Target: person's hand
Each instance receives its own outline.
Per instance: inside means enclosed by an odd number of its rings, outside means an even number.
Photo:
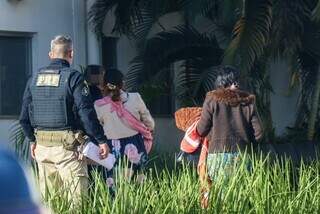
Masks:
[[[99,150],[100,158],[100,159],[104,159],[107,158],[108,154],[110,150],[107,144],[105,143],[101,144],[99,144],[100,152]]]
[[[35,155],[36,143],[32,143],[30,146],[31,157],[34,159],[35,159]]]

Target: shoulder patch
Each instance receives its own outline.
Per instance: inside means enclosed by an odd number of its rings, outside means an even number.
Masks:
[[[82,95],[84,96],[88,96],[90,92],[89,89],[88,85],[86,84],[84,84],[84,86],[82,90]]]

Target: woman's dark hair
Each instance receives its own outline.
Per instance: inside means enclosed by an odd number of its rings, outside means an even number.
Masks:
[[[104,86],[105,84],[104,90],[104,94],[107,96],[111,96],[111,99],[114,101],[119,101],[121,100],[120,96],[121,94],[121,90],[123,86],[123,80],[124,76],[120,70],[114,68],[110,68],[108,69],[107,69],[105,74],[104,77]]]
[[[229,87],[233,84],[239,84],[240,76],[240,72],[235,67],[231,66],[220,66],[216,68],[217,72],[217,77],[215,83],[216,88],[225,88]]]

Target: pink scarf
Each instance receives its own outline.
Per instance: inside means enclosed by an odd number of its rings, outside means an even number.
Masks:
[[[129,111],[124,107],[122,102],[120,101],[115,102],[109,97],[105,97],[103,98],[98,100],[94,103],[99,107],[104,105],[111,104],[111,112],[115,111],[120,119],[134,130],[138,132],[143,136],[145,149],[146,149],[147,153],[149,153],[151,149],[153,141],[153,138],[151,133],[149,129]]]

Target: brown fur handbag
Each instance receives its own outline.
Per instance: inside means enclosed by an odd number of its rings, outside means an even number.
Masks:
[[[202,108],[200,107],[185,107],[187,108],[182,108],[175,112],[175,120],[177,128],[178,128],[183,131],[186,131],[188,127],[189,127],[194,123],[196,119],[200,117],[201,115]]]

